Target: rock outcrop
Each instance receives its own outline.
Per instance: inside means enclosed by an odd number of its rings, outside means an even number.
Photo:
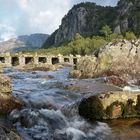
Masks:
[[[79,70],[81,74],[80,75],[81,78],[90,78],[102,76],[115,76],[125,81],[136,79],[140,79],[140,40],[126,41],[128,40],[120,40],[119,42],[111,43],[107,44],[105,47],[101,48],[98,54],[98,57],[92,56],[88,56],[81,58],[80,62],[77,65],[77,70]]]
[[[84,117],[88,119],[94,120],[95,119],[108,119],[125,118],[140,117],[140,93],[136,93],[116,91],[117,92],[111,92],[103,93],[96,95],[92,96],[82,100],[79,106],[79,114]]]
[[[5,115],[9,113],[11,113],[9,112],[16,108],[21,108],[22,104],[22,103],[13,97],[12,98],[11,92],[12,94],[11,82],[10,78],[6,76],[2,76],[1,74],[0,79],[0,116]]]
[[[14,133],[14,129],[8,128],[11,127],[9,123],[9,120],[5,117],[14,109],[20,109],[22,107],[22,103],[13,97],[12,98],[11,92],[12,94],[11,80],[10,78],[6,76],[0,75],[0,118],[1,116],[0,125],[0,139],[5,140],[22,140],[22,139],[15,131]],[[5,120],[3,123],[2,118],[6,118],[3,120]]]

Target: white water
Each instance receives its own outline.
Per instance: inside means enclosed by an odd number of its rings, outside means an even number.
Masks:
[[[20,71],[13,69],[6,69],[6,74],[13,77],[13,95],[17,97],[25,103],[24,107],[21,111],[15,110],[12,112],[10,118],[17,130],[23,138],[25,140],[116,140],[118,139],[112,132],[108,125],[105,123],[98,122],[92,123],[87,122],[84,118],[81,118],[78,114],[78,101],[84,96],[78,92],[73,92],[63,89],[63,84],[70,81],[74,82],[74,79],[68,79],[68,74],[70,69],[66,68],[55,72],[37,72],[36,74],[32,74],[32,72],[26,72]],[[50,75],[55,77],[49,80],[41,78],[45,75]],[[95,82],[91,78],[88,82]]]

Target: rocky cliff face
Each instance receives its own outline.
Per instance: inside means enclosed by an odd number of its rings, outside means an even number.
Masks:
[[[30,35],[26,35],[20,36],[15,39],[11,39],[7,41],[1,42],[0,43],[0,52],[15,52],[24,50],[35,49],[40,48],[44,42],[45,42],[48,37],[48,35],[46,34],[32,34]]]
[[[140,1],[138,0],[121,0],[118,2],[117,11],[117,19],[114,23],[114,31],[118,33],[127,31],[129,30],[134,32],[139,35],[140,35]]]
[[[109,25],[112,29],[115,32],[119,33],[127,31],[133,31],[137,34],[139,35],[140,33],[140,1],[138,0],[120,0],[117,6],[115,7],[106,7],[98,6],[93,3],[82,3],[75,6],[74,6],[62,20],[62,24],[60,25],[59,29],[54,32],[49,38],[46,42],[43,47],[48,47],[52,45],[58,45],[65,42],[69,41],[73,39],[76,33],[80,33],[82,36],[86,36],[99,35],[99,30],[105,25]]]
[[[116,16],[116,12],[115,8],[110,7],[106,7],[98,6],[94,3],[89,3],[89,2],[87,3],[82,3],[74,6],[62,20],[62,24],[60,25],[59,29],[54,32],[49,38],[44,45],[44,47],[47,47],[52,45],[56,45],[69,41],[73,39],[76,33],[80,33],[83,36],[90,36],[99,34],[99,30],[105,25],[107,24],[108,25],[112,28],[113,28],[112,20],[114,21]]]

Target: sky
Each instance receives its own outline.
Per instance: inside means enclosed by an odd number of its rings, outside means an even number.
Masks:
[[[72,7],[75,4],[88,1],[97,3],[97,4],[105,6],[108,5],[114,6],[116,5],[118,0],[0,0],[0,41],[5,41],[11,38],[14,38],[19,35],[27,35],[35,33],[45,33],[50,34],[56,30],[59,26],[61,24],[61,20],[67,13]]]

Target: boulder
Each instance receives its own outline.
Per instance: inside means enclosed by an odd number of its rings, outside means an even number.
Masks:
[[[55,77],[51,75],[43,75],[41,78],[48,80],[53,79]]]
[[[0,93],[9,94],[11,94],[12,90],[11,83],[11,79],[10,78],[6,76],[0,75]]]
[[[140,64],[139,66],[140,58],[140,40],[129,41],[125,40],[119,40],[118,42],[112,43],[112,42],[106,45],[104,48],[100,49],[99,55],[98,58],[98,65],[97,69],[103,76],[103,74],[107,74],[109,71],[113,73],[112,74],[117,76],[121,78],[121,79],[125,79],[126,81],[134,79],[138,79],[140,76]]]
[[[123,87],[128,85],[128,83],[124,80],[117,76],[109,76],[109,77],[105,79],[105,83],[108,84],[112,84],[119,87]]]
[[[119,82],[126,82],[130,80],[136,79],[140,79],[140,64],[139,66],[140,58],[140,41],[139,39],[137,40],[129,41],[125,40],[121,40],[114,42],[109,43],[104,47],[99,49],[98,57],[92,56],[86,56],[80,59],[80,62],[77,64],[76,69],[77,70],[81,72],[81,78],[89,78],[107,76],[114,76],[118,77],[118,81],[117,79],[112,80],[114,83],[114,80]]]
[[[11,93],[12,93],[11,83],[11,79],[9,77],[1,75],[0,78],[0,115],[4,115],[9,113],[11,111],[16,108],[21,108],[22,104],[21,102],[13,97]]]
[[[127,118],[140,117],[140,93],[129,92],[117,91],[112,92],[102,93],[97,95],[91,96],[82,100],[79,106],[79,114],[84,117],[91,120],[98,119],[110,119],[123,118]]]
[[[72,78],[80,78],[81,76],[81,71],[79,70],[74,70],[70,72],[69,77]]]

